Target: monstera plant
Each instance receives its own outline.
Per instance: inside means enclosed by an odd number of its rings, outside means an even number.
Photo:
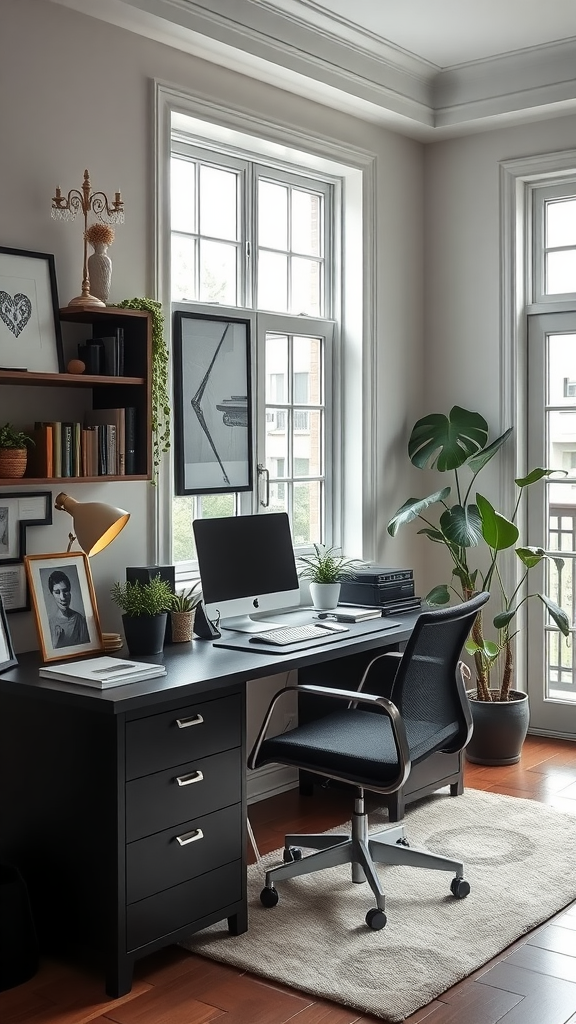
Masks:
[[[449,603],[452,593],[466,601],[479,591],[489,591],[500,606],[492,621],[494,636],[487,637],[485,620],[479,613],[465,648],[474,658],[476,674],[476,699],[483,701],[509,701],[514,684],[513,641],[515,636],[514,619],[520,607],[531,598],[539,599],[562,634],[568,637],[570,626],[566,613],[544,593],[527,593],[527,578],[530,570],[548,557],[561,569],[564,559],[547,554],[541,546],[521,545],[517,519],[521,500],[528,487],[558,471],[537,467],[523,477],[515,479],[516,495],[513,507],[508,515],[497,509],[478,489],[477,477],[504,445],[512,432],[511,427],[490,443],[487,422],[480,413],[454,406],[448,415],[431,414],[417,421],[410,436],[408,450],[411,463],[420,470],[434,469],[441,474],[452,474],[453,486],[448,485],[423,498],[409,498],[398,510],[388,524],[389,535],[395,536],[400,527],[417,520],[424,525],[418,532],[436,544],[444,546],[451,563],[451,580],[435,587],[426,597],[428,605],[439,606]],[[522,567],[512,593],[507,592],[499,563],[500,555],[513,548]],[[503,662],[499,685],[494,684],[494,669]]]

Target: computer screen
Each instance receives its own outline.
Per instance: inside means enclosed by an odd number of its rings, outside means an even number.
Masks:
[[[193,527],[204,603],[208,617],[213,620],[219,616],[222,627],[255,633],[267,625],[276,625],[251,616],[297,607],[299,603],[299,585],[289,521],[287,513],[270,513],[266,514],[194,520]]]

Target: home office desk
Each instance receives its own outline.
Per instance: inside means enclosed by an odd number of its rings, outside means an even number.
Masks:
[[[131,990],[134,960],[209,925],[227,919],[230,933],[239,934],[247,929],[246,874],[245,683],[295,668],[308,679],[341,672],[347,661],[398,647],[409,638],[415,615],[398,616],[399,626],[362,635],[353,627],[340,640],[294,652],[242,651],[217,648],[205,640],[167,647],[162,655],[144,660],[166,664],[167,676],[102,691],[39,678],[39,654],[21,654],[18,666],[0,675],[0,860],[19,866],[28,886],[42,949],[89,946],[101,955],[108,994],[114,998]]]

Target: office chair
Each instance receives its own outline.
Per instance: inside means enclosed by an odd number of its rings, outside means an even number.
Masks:
[[[274,882],[350,862],[353,882],[368,881],[378,905],[367,912],[366,923],[375,931],[386,925],[385,898],[374,863],[404,865],[456,872],[449,889],[458,900],[469,894],[470,886],[465,880],[463,864],[421,849],[411,848],[405,836],[403,823],[394,823],[379,833],[369,834],[363,790],[389,794],[403,787],[412,767],[436,751],[458,752],[465,747],[472,733],[472,721],[459,656],[477,614],[490,597],[484,592],[456,607],[423,612],[418,618],[403,655],[382,653],[369,663],[356,691],[312,685],[287,687],[274,695],[247,763],[252,770],[269,763],[281,763],[354,785],[356,789],[351,834],[286,835],[283,857],[284,863],[267,871],[260,898],[264,907],[276,906],[279,898]],[[265,738],[274,707],[282,695],[288,691],[332,697],[337,705],[346,700],[347,706],[278,736]],[[363,692],[366,682],[373,679],[382,658],[396,658],[397,665],[390,699]],[[303,858],[301,847],[317,851]]]

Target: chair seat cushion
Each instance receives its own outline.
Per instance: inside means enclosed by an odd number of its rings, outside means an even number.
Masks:
[[[399,775],[398,758],[389,719],[385,715],[354,708],[347,708],[300,726],[290,732],[265,740],[260,750],[256,766],[271,763],[280,763],[341,778],[367,788],[391,785]],[[429,722],[412,721],[405,722],[412,763],[416,763],[431,753],[448,745],[459,732],[458,722],[433,730]]]

